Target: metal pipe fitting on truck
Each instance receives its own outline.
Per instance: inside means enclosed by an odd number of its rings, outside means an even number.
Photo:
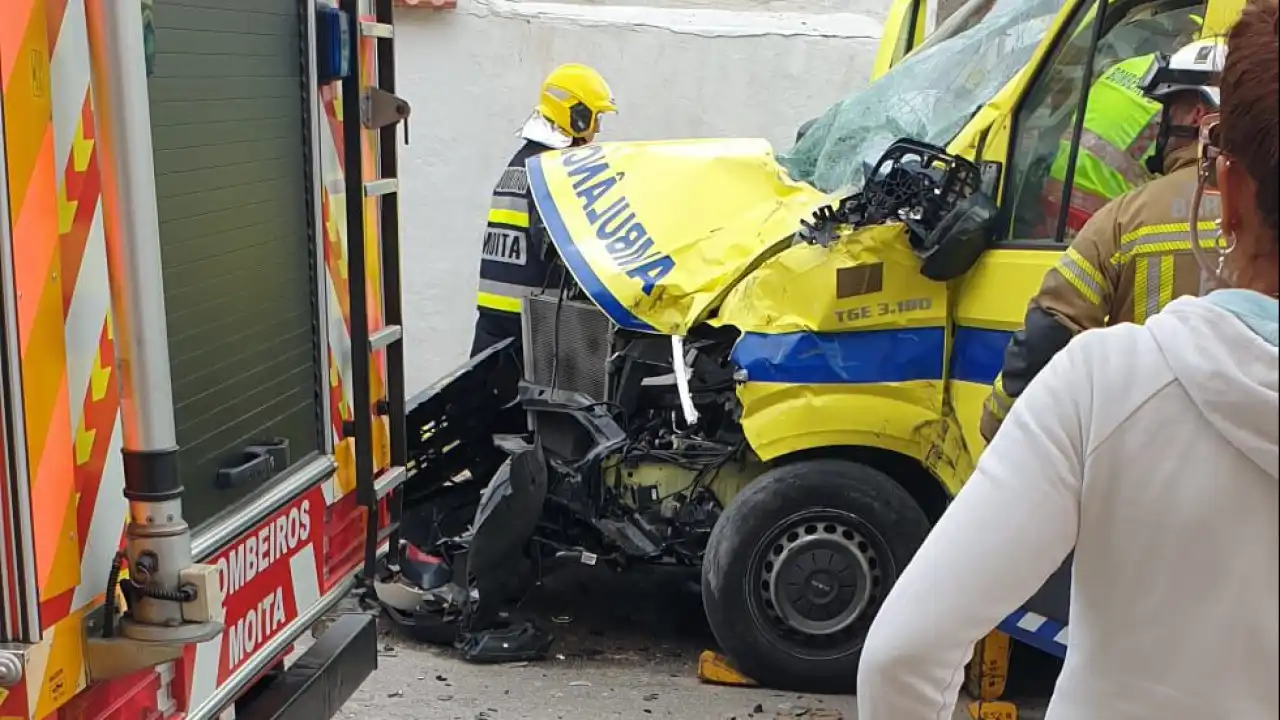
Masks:
[[[120,366],[125,481],[130,517],[126,530],[127,580],[120,581],[128,607],[119,629],[122,640],[172,648],[214,637],[221,630],[222,602],[216,567],[193,564],[190,529],[183,518],[182,485],[179,475],[163,286],[160,282],[161,264],[143,21],[139,5],[111,0],[90,0],[86,5],[98,131],[96,140],[103,167],[103,204],[115,333]],[[123,670],[122,660],[116,659],[107,675]]]

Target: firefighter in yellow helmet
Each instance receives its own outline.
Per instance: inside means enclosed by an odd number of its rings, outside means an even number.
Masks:
[[[1177,296],[1200,294],[1200,272],[1191,250],[1190,204],[1198,180],[1196,163],[1198,122],[1205,114],[1216,111],[1220,100],[1216,81],[1225,61],[1226,45],[1220,38],[1195,41],[1170,56],[1159,54],[1140,85],[1145,95],[1162,106],[1151,167],[1164,175],[1114,199],[1091,217],[1044,279],[1037,295],[1031,300],[1022,329],[1015,333],[1005,353],[1004,363],[982,412],[981,433],[990,441],[1015,400],[1038,373],[1078,332],[1125,322],[1143,323]],[[1220,208],[1207,199],[1200,210],[1200,238],[1208,244]]]
[[[483,240],[478,299],[478,315],[471,352],[473,356],[507,338],[514,338],[517,358],[522,358],[520,313],[522,298],[542,289],[552,293],[571,279],[549,276],[554,253],[532,199],[525,164],[527,159],[550,149],[563,149],[592,142],[599,131],[603,114],[616,112],[616,104],[608,84],[596,70],[582,64],[565,64],[554,69],[543,82],[539,103],[518,134],[526,141],[508,163],[494,189]]]

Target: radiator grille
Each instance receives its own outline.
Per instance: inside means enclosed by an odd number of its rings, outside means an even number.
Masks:
[[[554,386],[558,389],[580,392],[600,402],[607,399],[607,364],[611,347],[612,324],[604,313],[593,305],[565,300],[559,311],[558,343],[556,329],[557,299],[553,296],[534,296],[527,298],[524,319],[524,344],[526,375],[530,381],[543,386]],[[553,384],[552,372],[557,376]]]

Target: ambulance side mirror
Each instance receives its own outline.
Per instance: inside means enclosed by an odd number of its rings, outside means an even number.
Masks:
[[[992,230],[999,209],[987,194],[977,191],[957,203],[935,228],[922,238],[915,233],[910,233],[914,252],[921,260],[921,274],[928,279],[940,282],[946,282],[961,276],[968,272],[990,245],[994,236]]]

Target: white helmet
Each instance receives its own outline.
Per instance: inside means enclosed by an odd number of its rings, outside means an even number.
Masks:
[[[1216,109],[1220,103],[1219,77],[1224,68],[1227,49],[1224,39],[1215,38],[1198,40],[1187,45],[1172,55],[1158,54],[1141,86],[1145,95],[1158,102],[1164,103],[1173,95],[1189,91],[1196,92],[1207,105]]]

